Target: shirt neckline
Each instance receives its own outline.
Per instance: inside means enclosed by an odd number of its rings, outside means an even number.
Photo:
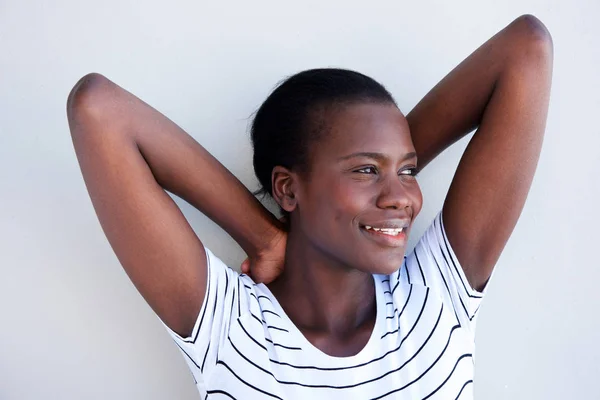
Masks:
[[[272,304],[275,310],[284,320],[289,329],[289,333],[294,337],[294,341],[299,344],[306,356],[312,359],[316,358],[328,362],[338,364],[349,364],[359,362],[363,359],[371,359],[373,354],[372,349],[376,345],[379,340],[378,334],[381,330],[381,326],[385,317],[382,306],[384,303],[382,285],[377,275],[372,274],[375,289],[376,305],[376,317],[372,332],[366,344],[357,354],[350,356],[333,356],[325,353],[312,344],[297,327],[289,317],[283,308],[267,286],[263,284],[259,284],[266,294],[271,298]]]

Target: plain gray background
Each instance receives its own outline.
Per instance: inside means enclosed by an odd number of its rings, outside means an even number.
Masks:
[[[384,83],[396,97],[402,110],[408,112],[433,85],[484,41],[524,12],[538,16],[552,32],[555,48],[554,81],[545,141],[537,172],[525,209],[498,265],[481,311],[477,335],[476,397],[480,399],[600,399],[599,377],[598,312],[600,300],[597,259],[600,185],[599,133],[600,4],[597,0],[440,1],[221,1],[82,1],[0,0],[0,269],[0,399],[194,399],[198,396],[186,364],[160,323],[125,275],[101,230],[85,188],[70,139],[65,112],[65,100],[72,85],[85,73],[99,71],[156,107],[189,132],[252,189],[256,188],[247,129],[249,118],[279,79],[306,68],[334,66],[356,69]],[[410,242],[414,243],[441,205],[468,136],[433,162],[420,177],[425,203]],[[236,267],[245,256],[230,238],[191,206],[176,200],[204,242],[227,263]]]

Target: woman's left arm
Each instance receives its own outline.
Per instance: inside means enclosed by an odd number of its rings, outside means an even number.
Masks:
[[[524,205],[537,164],[542,144],[549,102],[553,59],[553,45],[548,29],[537,19],[529,14],[518,18],[476,50],[436,85],[415,107],[407,117],[421,169],[446,148],[477,127],[461,159],[444,203],[442,216],[448,239],[472,287],[479,290],[484,288],[501,253],[516,224]]]

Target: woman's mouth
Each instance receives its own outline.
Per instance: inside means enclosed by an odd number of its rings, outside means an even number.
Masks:
[[[366,225],[361,225],[360,230],[371,240],[384,247],[400,247],[406,245],[407,235],[407,227],[377,227]]]
[[[369,231],[373,231],[382,233],[383,234],[394,236],[398,236],[398,234],[403,232],[405,228],[381,228],[373,227],[366,225],[363,228]]]

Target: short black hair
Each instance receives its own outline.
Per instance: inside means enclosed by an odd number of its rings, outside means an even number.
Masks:
[[[397,104],[385,87],[370,77],[355,71],[335,68],[310,69],[293,75],[280,82],[256,112],[251,128],[251,138],[254,151],[253,162],[255,173],[261,186],[257,194],[272,194],[271,174],[274,166],[282,166],[289,169],[298,168],[307,168],[310,145],[326,130],[325,111],[335,106],[364,102],[388,103]]]

